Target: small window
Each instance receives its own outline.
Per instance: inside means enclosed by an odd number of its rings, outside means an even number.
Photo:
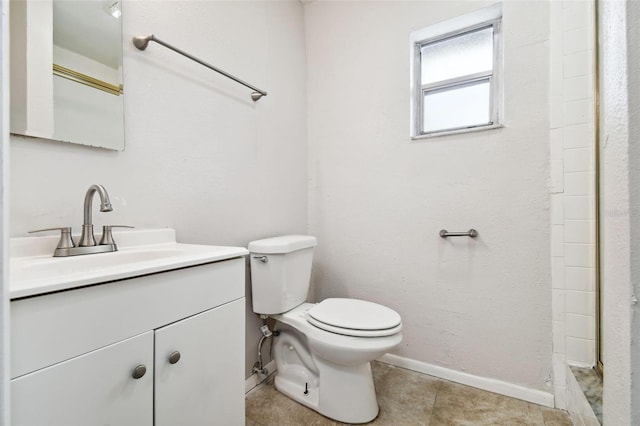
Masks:
[[[500,118],[500,66],[501,62],[500,35],[501,8],[495,6],[426,28],[412,33],[412,96],[413,100],[412,119],[412,137],[421,137],[498,127]]]

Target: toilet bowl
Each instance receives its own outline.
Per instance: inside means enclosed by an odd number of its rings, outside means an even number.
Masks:
[[[282,315],[272,315],[278,322],[280,333],[274,344],[273,353],[278,372],[275,379],[275,388],[295,400],[333,419],[347,423],[364,423],[372,420],[378,415],[378,409],[370,362],[391,350],[401,342],[402,336],[399,330],[393,334],[376,337],[356,337],[322,330],[309,322],[309,311],[318,305],[305,303]]]
[[[255,241],[249,244],[252,277],[253,309],[256,313],[274,318],[279,335],[274,338],[273,355],[277,370],[275,385],[279,391],[302,404],[330,418],[347,423],[364,423],[372,420],[379,414],[370,363],[402,342],[402,324],[400,314],[387,307],[359,299],[336,298],[327,299],[317,304],[306,303],[311,267],[313,248],[316,244],[316,238],[308,236],[283,236]]]

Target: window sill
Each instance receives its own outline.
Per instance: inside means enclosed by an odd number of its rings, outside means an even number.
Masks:
[[[421,135],[411,137],[411,141],[418,141],[426,139],[436,138],[444,136],[454,135],[491,130],[497,129],[505,127],[504,124],[499,123],[490,125],[467,128],[457,129]]]

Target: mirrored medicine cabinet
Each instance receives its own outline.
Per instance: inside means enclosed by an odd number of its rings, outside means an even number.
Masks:
[[[11,132],[15,134],[118,150],[124,150],[124,138],[121,7],[120,0],[11,0],[10,15],[11,59]]]

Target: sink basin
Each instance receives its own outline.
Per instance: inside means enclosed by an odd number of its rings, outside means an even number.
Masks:
[[[120,249],[116,252],[54,258],[52,254],[58,237],[32,237],[11,239],[12,246],[10,265],[10,298],[14,299],[111,281],[239,257],[249,253],[245,248],[237,247],[184,244],[175,242],[175,231],[168,229],[160,230],[126,231],[113,235]]]

